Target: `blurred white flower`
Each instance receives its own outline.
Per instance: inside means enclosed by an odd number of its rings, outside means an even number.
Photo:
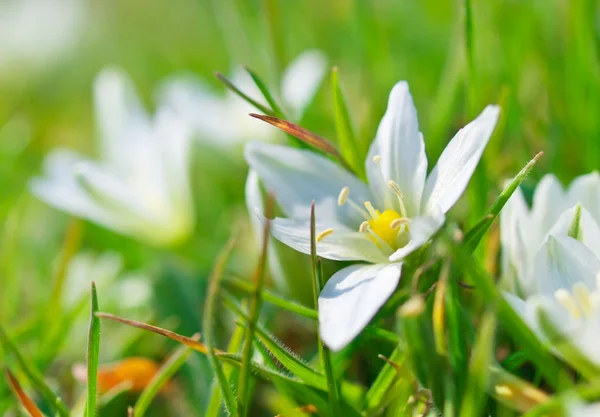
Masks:
[[[552,347],[554,351],[577,369],[581,362],[576,359],[570,349],[564,349],[567,345],[572,346],[600,369],[600,302],[600,261],[582,242],[565,235],[550,235],[542,246],[536,257],[533,268],[535,295],[522,299],[510,293],[505,294],[507,300],[537,335]],[[552,333],[548,333],[548,328],[542,323],[542,314],[553,327]]]
[[[399,82],[391,92],[387,111],[382,120],[366,161],[368,185],[329,159],[313,152],[283,146],[253,142],[246,147],[246,159],[269,190],[274,193],[281,207],[289,218],[275,218],[272,225],[273,236],[302,253],[310,253],[310,204],[313,199],[316,205],[317,252],[320,257],[334,260],[368,262],[347,267],[332,276],[319,296],[319,320],[322,339],[333,350],[341,349],[360,333],[394,291],[399,281],[403,259],[428,241],[445,221],[445,213],[454,205],[465,189],[487,144],[498,119],[499,107],[489,105],[479,117],[458,132],[448,145],[429,176],[423,138],[418,127],[417,114],[406,82]]]
[[[86,0],[5,0],[0,3],[0,68],[16,66],[44,66],[59,58],[75,46],[85,28]]]
[[[193,75],[171,77],[165,82],[159,93],[160,102],[170,107],[190,125],[198,137],[224,147],[244,143],[251,140],[271,141],[279,133],[263,122],[249,117],[248,114],[257,111],[254,107],[229,90],[224,95],[218,94]],[[326,72],[326,59],[320,51],[308,51],[297,57],[284,72],[279,90],[280,97],[279,101],[287,111],[286,115],[294,120],[299,120],[312,100]],[[260,103],[265,105],[262,94],[248,73],[242,68],[238,68],[232,73],[231,82],[246,94]]]
[[[580,210],[580,240],[600,258],[600,178],[596,172],[575,178],[567,190],[564,190],[554,175],[546,175],[540,182],[533,197],[532,208],[528,207],[521,190],[517,189],[500,214],[502,255],[502,269],[505,282],[511,292],[526,296],[535,294],[535,277],[532,270],[536,256],[549,235],[567,234],[576,212]]]
[[[583,402],[577,398],[573,398],[567,402],[566,407],[566,417],[600,417],[600,403],[596,403],[588,404]]]
[[[118,232],[133,236],[155,245],[170,245],[181,241],[190,235],[194,225],[193,204],[190,187],[189,170],[191,135],[186,125],[168,109],[159,108],[154,118],[150,118],[139,101],[127,76],[120,71],[109,69],[100,73],[95,82],[95,105],[101,140],[101,161],[92,161],[71,151],[62,149],[53,151],[47,158],[44,165],[44,176],[32,180],[30,184],[33,193],[51,205],[77,216],[85,218]]]

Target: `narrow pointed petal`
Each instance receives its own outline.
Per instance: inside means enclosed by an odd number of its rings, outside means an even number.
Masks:
[[[334,231],[316,243],[317,255],[323,258],[340,261],[363,261],[375,263],[386,262],[387,258],[367,233],[362,233],[348,228],[341,224],[317,222],[316,227],[317,233],[330,228]],[[273,220],[271,228],[273,236],[285,244],[300,252],[307,254],[311,254],[310,237],[310,221],[277,218]]]
[[[432,212],[430,215],[418,217],[413,219],[409,227],[411,239],[405,246],[399,249],[389,257],[389,262],[396,262],[403,259],[428,242],[435,233],[441,228],[445,221],[445,217],[438,208],[436,212]]]
[[[401,275],[401,263],[394,264],[363,265],[353,265],[339,271],[331,277],[321,292],[318,303],[319,317],[319,330],[323,342],[334,351],[342,349],[360,333],[396,289]]]
[[[130,130],[136,130],[141,129],[148,130],[150,123],[149,118],[138,97],[135,89],[129,77],[121,70],[114,68],[107,68],[100,72],[94,83],[94,97],[96,117],[102,141],[102,150],[107,160],[120,166],[126,166],[131,160],[131,155],[124,151],[125,142],[130,140]]]
[[[366,185],[352,174],[330,160],[313,152],[284,146],[252,142],[246,146],[245,153],[247,162],[258,174],[266,188],[275,194],[276,199],[288,216],[302,209],[307,219],[310,212],[309,208],[313,199],[318,205],[325,200],[336,201],[341,189],[347,185],[350,189],[350,198],[360,204],[369,199],[369,191]],[[357,229],[361,222],[365,220],[361,215],[346,204],[335,211],[339,221]]]
[[[326,57],[320,51],[312,50],[303,53],[294,60],[287,68],[283,76],[281,88],[281,93],[284,101],[295,113],[295,118],[300,118],[314,97],[323,79],[326,72]]]
[[[473,174],[487,144],[498,121],[500,110],[498,106],[490,105],[473,121],[458,132],[446,147],[434,168],[427,179],[423,199],[425,210],[430,210],[437,205],[445,213],[455,204],[466,188],[470,179]]]
[[[258,243],[262,242],[264,230],[263,223],[261,220],[264,216],[264,203],[260,188],[260,180],[256,171],[251,169],[248,174],[245,189],[246,206],[249,214],[251,223],[255,238]]]
[[[393,180],[398,184],[404,195],[404,202],[409,217],[414,217],[419,213],[427,169],[427,161],[423,139],[418,126],[417,114],[407,82],[401,81],[394,86],[389,97],[388,107],[380,123],[375,140],[371,146],[366,164],[367,172],[370,184],[377,196],[379,205],[397,205],[396,197],[386,182]],[[374,156],[380,156],[382,160],[377,164],[373,162]]]
[[[536,188],[533,200],[531,215],[531,224],[535,226],[532,231],[532,243],[539,245],[543,244],[548,232],[556,221],[562,212],[569,207],[566,203],[565,196],[562,186],[556,177],[551,174],[547,174],[542,179]]]
[[[513,272],[514,265],[513,254],[519,255],[517,241],[518,240],[516,225],[519,220],[524,221],[526,225],[529,214],[528,208],[523,193],[519,187],[510,198],[500,213],[500,231],[502,251],[501,255],[502,269],[505,279],[512,283],[517,278]]]
[[[538,293],[551,296],[559,289],[566,289],[570,291],[575,283],[583,283],[589,288],[596,288],[596,277],[600,269],[600,262],[593,253],[580,242],[568,236],[549,236],[536,258],[533,274]]]

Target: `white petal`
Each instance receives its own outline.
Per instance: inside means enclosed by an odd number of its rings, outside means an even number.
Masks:
[[[120,166],[127,166],[131,161],[131,156],[125,148],[131,137],[130,130],[149,129],[149,119],[137,95],[134,87],[127,75],[118,69],[108,68],[100,72],[96,78],[94,85],[94,97],[96,117],[102,141],[102,151],[108,160]],[[134,152],[136,148],[127,150]]]
[[[445,221],[445,217],[438,208],[429,215],[418,217],[412,220],[409,227],[411,240],[403,247],[399,249],[389,257],[389,261],[393,262],[400,261],[429,241],[434,234],[441,228]]]
[[[367,233],[363,233],[347,228],[345,225],[316,221],[316,234],[332,227],[333,232],[316,244],[317,254],[321,257],[332,260],[345,261],[360,260],[374,263],[387,261],[386,257]],[[300,252],[307,254],[311,254],[310,239],[310,221],[300,220],[275,218],[271,226],[273,236],[285,244]]]
[[[263,197],[260,188],[260,180],[256,171],[250,169],[245,186],[245,198],[246,204],[254,234],[256,238],[257,242],[261,242],[263,238],[263,224],[260,218],[264,217],[264,208]]]
[[[458,132],[446,147],[426,181],[423,203],[427,211],[438,205],[445,214],[456,202],[465,190],[497,123],[500,112],[500,107],[490,105],[473,121]]]
[[[600,260],[600,228],[596,221],[587,209],[582,206],[580,209],[581,210],[580,223],[580,232],[582,236],[581,242],[597,256]],[[569,209],[565,210],[558,220],[550,230],[548,235],[568,235],[569,229],[573,220],[577,206],[576,206]]]
[[[191,75],[180,75],[168,79],[159,87],[158,100],[161,106],[169,108],[177,114],[188,126],[192,127],[197,137],[221,145],[237,141],[244,138],[237,138],[237,123],[232,121],[232,118],[247,117],[247,112],[237,115],[233,114],[232,109],[228,106],[224,96],[219,96],[199,79]]]
[[[319,296],[318,306],[320,335],[324,343],[334,351],[340,350],[353,340],[365,327],[396,289],[401,273],[401,263],[394,264],[366,265],[354,265],[343,269],[334,274],[326,284]]]
[[[593,215],[597,222],[600,222],[600,176],[597,172],[590,173],[590,174],[579,176],[572,182],[567,191],[567,199],[569,204],[573,205],[579,202]]]
[[[593,253],[580,242],[567,236],[549,236],[546,242],[542,247],[536,259],[533,273],[538,293],[551,296],[559,289],[566,289],[570,291],[575,283],[582,282],[589,288],[596,288],[596,277],[600,269],[600,262]]]
[[[269,191],[274,193],[277,200],[289,217],[300,207],[308,214],[312,199],[318,204],[326,199],[337,200],[340,190],[346,186],[350,187],[350,198],[361,206],[364,201],[369,200],[369,192],[367,186],[352,174],[334,163],[330,160],[311,151],[295,149],[290,147],[252,142],[246,146],[245,153],[247,162],[258,174],[264,185]],[[364,218],[347,203],[336,211],[341,222],[357,229]],[[317,221],[324,220],[317,217]]]
[[[566,407],[566,417],[600,417],[600,403],[588,404],[582,401],[577,398],[573,398],[567,402]]]
[[[294,60],[287,68],[283,76],[281,88],[281,92],[284,102],[295,112],[295,118],[300,118],[302,114],[313,98],[325,75],[327,61],[325,55],[319,51],[315,50],[311,50],[303,53]]]
[[[568,208],[563,189],[557,178],[553,174],[548,174],[543,177],[536,188],[533,201],[530,219],[534,227],[531,231],[533,237],[531,243],[536,246],[543,244],[548,232],[564,210]]]
[[[520,219],[522,224],[527,227],[530,223],[527,221],[529,214],[526,201],[520,188],[518,188],[513,194],[501,211],[500,216],[501,241],[502,251],[501,255],[503,279],[512,287],[520,275],[514,273],[514,269],[518,263],[518,259],[526,255],[518,249],[523,245],[516,239],[520,239],[520,235],[517,231],[517,223]],[[514,286],[511,290],[515,290]]]
[[[416,217],[419,213],[427,169],[427,161],[423,139],[418,126],[417,113],[407,83],[403,81],[396,84],[391,91],[387,109],[380,123],[375,140],[371,146],[366,163],[367,172],[370,185],[378,197],[377,203],[381,206],[394,207],[399,210],[396,196],[389,187],[387,182],[393,180],[398,184],[404,195],[404,204],[407,210],[408,217]],[[382,157],[378,164],[374,163],[372,158],[377,155]]]

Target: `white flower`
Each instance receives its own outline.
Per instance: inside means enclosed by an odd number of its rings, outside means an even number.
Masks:
[[[193,205],[189,181],[190,133],[184,124],[168,110],[160,109],[153,120],[149,118],[138,99],[132,86],[125,74],[115,70],[105,70],[97,78],[95,85],[95,102],[101,140],[101,161],[93,161],[68,150],[56,150],[49,155],[44,165],[44,177],[33,179],[30,184],[33,193],[51,205],[77,216],[85,218],[118,232],[137,237],[156,245],[169,245],[181,241],[191,233],[194,225]]]
[[[248,117],[248,114],[257,110],[234,93],[228,90],[225,95],[216,94],[209,87],[193,76],[179,76],[168,79],[160,90],[160,101],[169,106],[191,126],[197,136],[224,147],[254,140],[272,141],[278,132],[259,120]],[[326,59],[319,51],[308,51],[296,58],[288,67],[284,73],[279,91],[284,108],[289,111],[288,117],[298,120],[312,100],[325,74],[326,68]],[[246,94],[260,103],[265,104],[261,93],[248,73],[242,68],[238,68],[233,73],[231,80],[233,84]]]
[[[473,173],[498,119],[499,107],[489,105],[478,118],[459,131],[446,148],[431,173],[427,177],[427,161],[422,135],[419,131],[416,111],[406,82],[400,82],[392,89],[387,110],[382,120],[366,161],[368,185],[329,159],[309,151],[271,144],[251,143],[245,148],[247,161],[270,191],[274,192],[279,204],[289,218],[276,218],[272,224],[272,233],[279,240],[303,253],[310,253],[310,204],[313,199],[316,205],[317,251],[319,256],[334,260],[367,262],[344,268],[332,276],[319,296],[320,333],[324,342],[335,351],[343,348],[364,328],[396,288],[400,278],[403,259],[428,241],[444,222],[446,213],[460,197]]]
[[[524,300],[510,293],[505,294],[507,300],[537,335],[551,345],[557,353],[561,354],[560,343],[568,342],[593,363],[600,366],[600,297],[600,261],[584,244],[575,239],[565,235],[550,235],[542,246],[535,259],[533,271],[535,295],[529,297]],[[540,312],[543,312],[561,337],[557,339],[546,333],[540,320]],[[564,359],[570,362],[570,356]]]
[[[535,192],[531,209],[529,209],[522,193],[518,188],[512,196],[501,213],[502,268],[505,280],[511,292],[525,296],[535,294],[533,286],[536,278],[531,275],[535,257],[549,235],[567,234],[576,210],[581,210],[580,227],[583,243],[600,258],[600,229],[598,225],[600,221],[600,174],[592,173],[576,178],[566,191],[553,175],[546,175],[540,182]],[[582,208],[577,208],[578,203]]]
[[[82,0],[5,0],[0,3],[0,67],[9,68],[14,65],[37,66],[41,67],[46,66],[53,60],[64,54],[75,45],[85,27],[86,1]]]
[[[600,403],[596,403],[588,404],[583,402],[579,399],[575,397],[569,400],[566,405],[566,417],[600,417]]]

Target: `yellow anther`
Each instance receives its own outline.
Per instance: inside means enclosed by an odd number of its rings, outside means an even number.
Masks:
[[[366,201],[364,204],[364,205],[372,219],[376,219],[380,213],[377,210],[376,211],[371,203],[372,202]]]
[[[425,303],[422,296],[416,294],[403,304],[400,309],[400,315],[404,317],[414,317],[418,316],[424,312],[425,308]]]
[[[334,228],[328,228],[319,233],[316,237],[317,242],[319,242],[323,240],[326,237],[332,234],[334,230],[332,229]]]
[[[390,223],[390,227],[395,230],[397,230],[403,225],[408,225],[410,222],[410,220],[406,218],[397,218]]]
[[[578,282],[573,287],[573,295],[575,300],[583,313],[588,316],[592,314],[592,304],[590,298],[590,291],[584,283]]]
[[[388,186],[401,198],[403,198],[404,197],[402,192],[399,186],[395,181],[391,180],[389,181],[388,182]]]
[[[350,191],[349,187],[346,186],[342,188],[338,196],[338,200],[337,201],[339,206],[341,206],[347,201]]]
[[[374,156],[373,156],[372,160],[375,164],[379,164],[382,158],[380,155],[376,155]]]
[[[555,298],[572,316],[576,318],[580,318],[581,314],[572,296],[567,290],[563,289],[559,289],[554,294]]]
[[[359,228],[359,232],[363,233],[366,232],[368,227],[369,227],[369,222],[367,221],[363,221],[365,222],[362,222]]]
[[[495,393],[499,395],[505,397],[510,397],[513,395],[513,391],[509,386],[505,385],[496,385],[495,388]]]

